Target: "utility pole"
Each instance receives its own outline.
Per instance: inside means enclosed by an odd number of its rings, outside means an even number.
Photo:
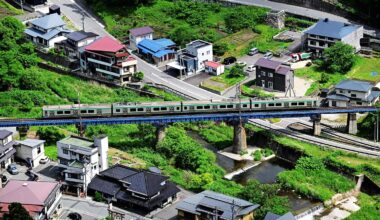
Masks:
[[[81,109],[80,94],[78,90],[78,111],[79,123],[79,127],[78,129],[80,137],[83,137],[84,133],[83,131],[83,127],[81,115]]]
[[[23,13],[24,13],[23,6],[23,0],[20,0],[20,4],[22,12]]]
[[[82,23],[82,30],[85,31],[85,24],[84,26],[85,18],[85,14],[83,10],[82,13],[82,19],[81,17]]]

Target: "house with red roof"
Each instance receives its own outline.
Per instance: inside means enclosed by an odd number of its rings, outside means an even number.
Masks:
[[[137,69],[137,61],[127,50],[126,46],[122,44],[117,40],[107,36],[98,39],[83,48],[81,52],[80,62],[82,71],[86,73],[91,74],[95,77],[105,79],[110,81],[115,82],[121,85],[125,84],[131,81],[133,76]]]
[[[28,211],[30,216],[34,219],[38,220],[43,219],[48,219],[59,212],[61,207],[61,199],[62,195],[60,189],[60,184],[56,182],[34,181],[10,180],[0,192],[0,217],[9,212],[8,208],[10,204],[15,202],[19,203]]]
[[[220,63],[212,61],[206,61],[205,64],[205,71],[211,74],[219,76],[218,75],[225,73],[224,72],[224,65]]]

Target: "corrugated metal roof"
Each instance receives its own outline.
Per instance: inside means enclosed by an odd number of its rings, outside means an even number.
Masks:
[[[40,27],[45,29],[49,29],[65,25],[65,23],[60,16],[56,13],[48,15],[47,15],[43,17],[33,20],[30,23],[32,24]]]
[[[151,27],[147,26],[143,27],[142,27],[131,29],[129,31],[131,35],[136,36],[147,35],[145,34],[153,33],[154,31]]]
[[[12,132],[11,132],[7,130],[0,130],[0,139],[4,139],[9,136],[12,135]]]
[[[71,32],[68,36],[67,34],[67,38],[72,40],[75,41],[79,41],[83,40],[87,38],[90,38],[98,36],[98,35],[92,32],[78,31],[74,31],[76,32]]]
[[[344,80],[335,86],[336,89],[340,89],[356,91],[363,92],[367,92],[372,89],[373,85],[370,83],[365,81],[351,80]]]
[[[114,53],[126,47],[118,41],[108,36],[107,36],[100,38],[85,47],[85,50],[90,51],[95,51],[112,52]]]
[[[330,19],[321,19],[314,25],[307,30],[306,29],[305,33],[310,34],[328,37],[337,39],[341,39],[355,31],[362,26],[357,25],[349,24],[341,22],[329,20]]]

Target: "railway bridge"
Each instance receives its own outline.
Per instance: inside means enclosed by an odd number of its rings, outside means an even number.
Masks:
[[[234,126],[234,142],[233,151],[237,153],[247,148],[246,135],[244,124],[250,119],[284,118],[310,117],[313,122],[314,135],[320,135],[321,131],[321,126],[320,122],[322,114],[348,114],[347,127],[348,133],[355,134],[357,130],[356,113],[376,112],[380,109],[373,107],[353,107],[349,108],[328,108],[306,109],[299,109],[279,111],[257,111],[237,113],[236,112],[226,113],[207,113],[185,114],[149,115],[140,116],[118,117],[88,118],[76,119],[78,118],[62,119],[8,119],[0,120],[0,127],[16,127],[21,131],[27,129],[31,126],[48,126],[71,125],[76,125],[82,135],[86,126],[91,125],[104,125],[127,124],[154,124],[157,128],[157,139],[160,140],[164,138],[165,134],[165,126],[172,123],[179,122],[215,121],[222,121]]]

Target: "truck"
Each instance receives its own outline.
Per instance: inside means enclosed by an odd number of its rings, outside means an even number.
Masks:
[[[311,58],[311,53],[307,53],[304,52],[300,53],[294,53],[290,55],[292,59],[292,62],[296,62],[306,60]]]

